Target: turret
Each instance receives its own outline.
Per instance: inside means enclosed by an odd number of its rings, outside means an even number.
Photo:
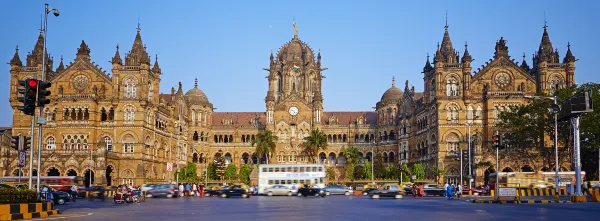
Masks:
[[[90,60],[90,54],[91,50],[90,49],[87,45],[83,39],[82,41],[79,48],[78,47],[78,51],[76,55],[76,59],[80,58],[85,60],[88,61]]]
[[[471,72],[471,63],[473,60],[468,50],[468,45],[466,41],[465,44],[465,50],[463,56],[461,60],[463,76],[463,95],[464,97],[468,97],[470,96]]]
[[[431,71],[432,69],[433,71],[433,67],[431,65],[429,57],[430,57],[428,52],[427,54],[426,63],[423,69],[423,73],[425,73],[425,74]]]
[[[578,59],[572,54],[570,47],[570,43],[568,43],[568,48],[565,56],[562,62],[566,64],[566,84],[568,85],[572,85],[574,82],[574,74],[575,68],[574,61],[575,63]]]
[[[23,65],[21,59],[20,61],[20,57],[18,53],[19,49],[17,44],[15,51],[15,53],[13,57],[10,61],[9,64],[11,65],[11,69],[13,69],[17,67],[21,67]]]
[[[122,65],[123,63],[122,64],[122,59],[121,59],[119,50],[119,46],[117,43],[115,55],[113,57],[111,61],[111,62],[113,65],[113,69],[115,69],[115,64],[117,67]]]
[[[527,65],[526,56],[524,52],[523,55],[523,60],[521,65],[520,66],[526,73],[530,73],[530,68],[528,64]]]
[[[58,73],[62,72],[65,68],[63,62],[63,57],[61,54],[60,61],[60,62],[56,70],[56,73]]]
[[[155,58],[155,62],[153,66],[152,71],[157,74],[162,74],[162,71],[158,63],[158,55],[156,55]]]

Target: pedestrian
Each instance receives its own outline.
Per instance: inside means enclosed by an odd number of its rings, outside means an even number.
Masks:
[[[192,195],[194,196],[198,196],[197,190],[197,186],[195,182],[192,186]]]
[[[446,192],[447,198],[448,200],[452,199],[452,194],[453,190],[451,185],[447,185],[449,186],[446,188]]]
[[[419,195],[420,197],[424,197],[425,194],[424,189],[424,185],[422,184],[420,185],[419,186]]]
[[[186,183],[185,185],[185,189],[186,197],[189,197],[190,195],[190,193],[191,187],[189,183]]]
[[[446,190],[449,185],[448,182],[445,182],[444,186],[444,190],[445,188]]]
[[[456,193],[457,191],[457,198],[461,198],[463,189],[463,185],[461,184],[459,184]]]
[[[413,183],[412,188],[412,194],[414,198],[416,198],[418,194],[418,189],[415,183],[414,185]]]
[[[76,202],[78,188],[77,185],[73,184],[70,189],[71,191],[71,195],[74,203],[75,202]]]
[[[184,187],[182,183],[179,183],[178,188],[178,195],[181,197],[185,196],[184,195]]]

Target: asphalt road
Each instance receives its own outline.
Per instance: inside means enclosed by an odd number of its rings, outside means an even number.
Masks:
[[[375,200],[360,196],[331,196],[323,198],[307,197],[278,197],[254,196],[249,199],[235,198],[202,197],[171,199],[147,199],[145,202],[121,205],[114,204],[110,198],[105,201],[97,201],[79,200],[75,203],[58,206],[64,213],[56,216],[51,216],[50,220],[201,220],[214,220],[218,221],[235,220],[375,220],[459,220],[593,220],[600,216],[600,203],[572,204],[476,204],[461,200],[449,200],[442,198],[416,198],[408,197],[399,200],[391,199],[379,199]]]

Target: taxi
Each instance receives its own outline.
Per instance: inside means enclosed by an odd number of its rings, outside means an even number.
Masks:
[[[379,189],[371,191],[370,195],[372,199],[378,199],[381,197],[392,197],[396,199],[402,199],[405,192],[401,185],[391,184],[386,184]]]
[[[365,195],[365,196],[370,194],[371,192],[380,188],[380,186],[375,184],[366,184],[363,188],[363,195]]]

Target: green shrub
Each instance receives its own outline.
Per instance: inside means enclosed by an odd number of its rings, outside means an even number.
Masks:
[[[0,204],[7,204],[28,203],[35,203],[40,202],[40,200],[35,192],[36,191],[28,190],[21,190],[15,189],[3,188],[1,189],[0,190]]]

